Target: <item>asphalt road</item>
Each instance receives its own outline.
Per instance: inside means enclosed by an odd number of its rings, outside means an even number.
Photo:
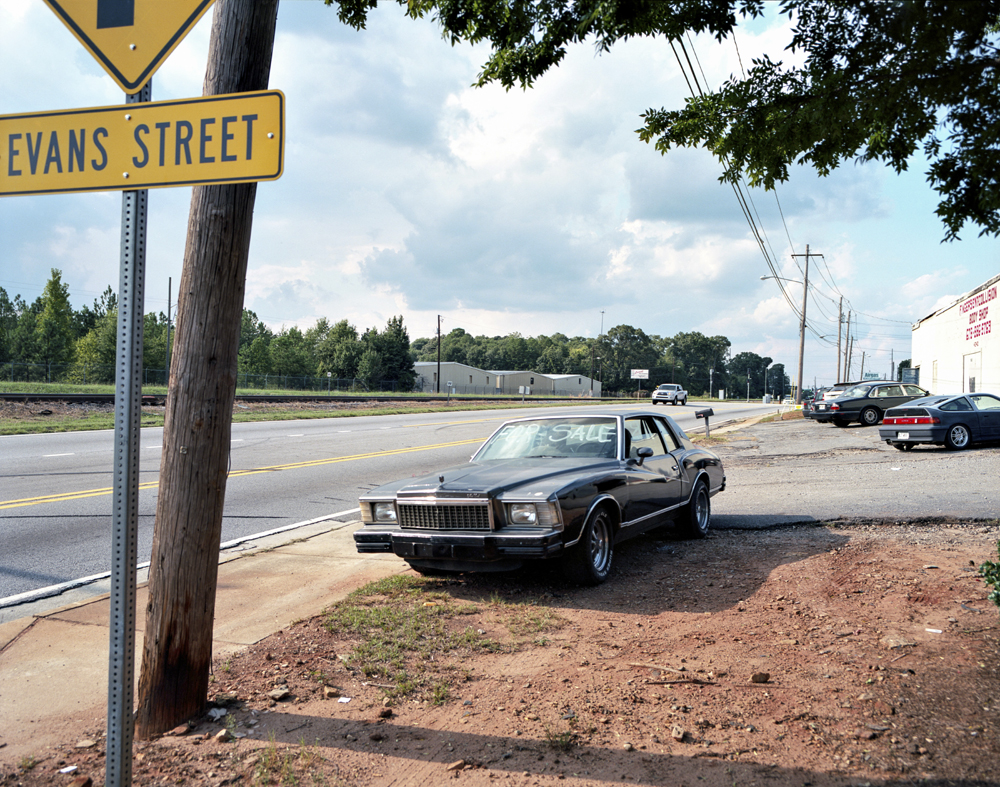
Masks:
[[[1000,521],[1000,449],[995,443],[956,453],[937,446],[920,446],[903,453],[879,441],[878,428],[855,425],[844,428],[800,419],[755,425],[728,435],[726,444],[717,447],[727,473],[727,491],[713,498],[713,528],[752,528],[796,523],[870,519],[880,521],[933,519],[991,520],[996,526]]]
[[[222,538],[226,542],[336,514],[352,519],[359,493],[392,480],[430,472],[466,462],[481,442],[504,421],[527,413],[521,410],[461,411],[427,414],[234,424]],[[111,504],[113,432],[106,431],[0,437],[0,604],[9,597],[107,572],[111,563]],[[141,435],[138,555],[140,563],[149,560],[156,504],[162,429],[143,429]],[[775,411],[775,405],[715,402],[715,422]],[[694,413],[707,405],[692,403],[686,406],[656,408],[673,416],[684,429],[702,428]],[[596,408],[573,406],[572,411],[634,407],[634,403]]]

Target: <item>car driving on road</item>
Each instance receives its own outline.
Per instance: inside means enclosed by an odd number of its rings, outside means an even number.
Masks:
[[[672,384],[661,384],[652,392],[651,399],[653,405],[660,403],[665,404],[669,402],[672,405],[686,405],[688,395],[681,385],[670,383]]]
[[[879,430],[880,438],[897,449],[906,451],[921,443],[943,445],[951,450],[962,450],[977,442],[1000,440],[1000,397],[987,393],[971,393],[932,396],[911,401],[907,405],[886,411],[883,423]]]
[[[916,385],[887,381],[870,381],[853,386],[834,399],[817,402],[810,412],[810,417],[821,423],[833,422],[837,427],[845,427],[854,422],[858,422],[865,426],[876,426],[882,419],[884,412],[890,408],[899,406],[917,398],[928,396],[928,392]]]
[[[594,585],[607,579],[616,543],[672,521],[688,537],[705,537],[711,523],[710,497],[725,489],[726,479],[719,456],[694,444],[669,416],[638,410],[626,413],[535,417],[510,421],[502,425],[478,450],[469,463],[419,478],[399,480],[360,496],[363,526],[353,533],[359,553],[393,552],[420,573],[512,570],[529,561],[558,560],[573,581]]]

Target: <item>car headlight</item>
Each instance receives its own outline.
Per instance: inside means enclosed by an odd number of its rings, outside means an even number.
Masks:
[[[393,502],[375,502],[373,506],[374,521],[382,523],[393,523],[397,522],[397,518],[395,506]]]
[[[507,523],[516,526],[532,526],[560,528],[561,524],[560,510],[557,502],[550,501],[538,503],[510,503],[506,505],[507,517]]]
[[[509,521],[511,524],[528,525],[532,525],[536,524],[537,518],[537,513],[535,503],[516,503],[509,505],[508,510]]]

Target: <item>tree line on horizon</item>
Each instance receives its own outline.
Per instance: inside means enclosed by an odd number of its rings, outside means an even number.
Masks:
[[[666,382],[679,383],[695,397],[724,389],[730,397],[788,393],[790,382],[783,365],[750,351],[731,355],[731,342],[724,336],[707,336],[695,331],[662,337],[629,325],[617,325],[596,338],[557,333],[528,338],[515,331],[504,336],[473,335],[458,327],[440,337],[440,361],[460,363],[489,371],[531,371],[543,374],[573,374],[599,379],[606,394],[630,393]],[[413,390],[417,380],[414,363],[439,360],[438,336],[410,339],[402,316],[392,316],[383,329],[373,327],[360,331],[345,318],[332,324],[325,316],[304,331],[294,326],[273,331],[253,311],[243,308],[237,368],[240,374],[292,378],[360,379],[371,389],[391,382],[397,391]],[[31,303],[16,294],[13,298],[0,286],[0,363],[53,365],[65,370],[63,377],[67,382],[113,382],[116,356],[117,297],[110,285],[92,305],[74,309],[60,270],[53,269],[41,296]],[[150,312],[144,316],[143,367],[165,370],[168,351],[168,315]],[[633,369],[649,370],[649,379],[631,379]]]

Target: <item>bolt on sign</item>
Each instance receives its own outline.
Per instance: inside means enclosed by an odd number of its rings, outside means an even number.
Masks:
[[[0,117],[0,196],[134,189],[274,180],[282,175],[284,135],[284,94],[274,90],[76,110],[58,110]]]
[[[215,0],[44,0],[50,8],[123,90],[129,94],[137,93],[209,8]]]

